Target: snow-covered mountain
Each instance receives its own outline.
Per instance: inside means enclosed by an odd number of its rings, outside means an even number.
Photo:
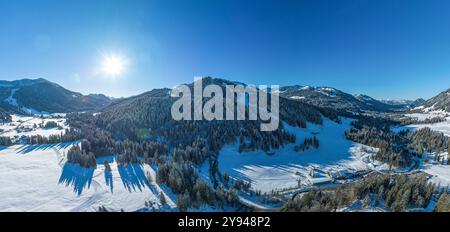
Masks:
[[[366,177],[376,176],[396,177],[406,173],[408,177],[423,171],[433,176],[431,181],[448,186],[448,173],[443,163],[448,161],[448,154],[430,153],[430,160],[426,165],[405,147],[413,142],[409,137],[378,124],[389,123],[370,115],[356,116],[333,109],[380,110],[392,106],[365,95],[351,95],[333,88],[325,87],[289,86],[280,89],[280,126],[276,131],[262,132],[259,128],[260,121],[246,120],[218,120],[178,121],[171,118],[171,107],[178,98],[169,96],[170,89],[155,89],[132,97],[117,99],[94,113],[90,112],[82,114],[37,116],[12,115],[12,122],[1,124],[2,140],[10,142],[0,150],[0,172],[0,186],[12,186],[0,189],[0,211],[12,210],[21,211],[116,211],[229,210],[244,206],[260,210],[280,211],[292,206],[290,199],[301,197],[299,193],[309,194],[312,189],[333,185],[345,187],[354,184],[372,186]],[[42,79],[4,83],[0,89],[5,91],[3,104],[9,107],[39,106],[28,98],[40,98],[43,104],[53,105],[62,104],[61,99],[70,104],[69,99],[88,99],[101,105],[108,103],[103,95],[82,95],[65,89],[60,86]],[[355,202],[364,199],[363,194],[352,190],[349,200],[341,204],[340,209],[363,210],[367,207]],[[202,84],[233,85],[242,83],[206,77]],[[27,199],[16,198],[24,189],[31,191]],[[375,206],[391,211],[393,205],[384,205],[384,199]],[[401,186],[401,193],[412,188],[409,182]],[[397,185],[389,185],[387,191],[397,191]],[[388,194],[379,192],[377,186],[374,195],[380,194],[380,199]],[[422,202],[416,206],[424,207],[433,203]],[[204,197],[198,192],[206,192],[210,197]],[[448,140],[442,140],[441,145],[448,144]],[[53,135],[52,141],[43,139]],[[46,127],[51,121],[55,127]],[[37,94],[38,90],[49,93]],[[411,184],[420,179],[411,179]],[[348,194],[344,191],[337,194]]]
[[[2,112],[31,113],[31,114],[42,113],[56,113],[93,110],[108,105],[111,101],[111,99],[101,94],[86,95],[68,90],[57,84],[41,78],[37,79],[24,79],[12,81],[0,81],[0,108]]]
[[[303,101],[316,106],[327,107],[340,110],[344,110],[353,112],[372,111],[379,111],[383,112],[392,111],[399,111],[404,109],[404,105],[396,105],[384,103],[366,95],[353,95],[331,87],[316,87],[308,86],[294,85],[292,86],[285,86],[280,88],[280,96],[287,98]]]

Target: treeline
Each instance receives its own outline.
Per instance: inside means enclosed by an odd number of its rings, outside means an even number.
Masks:
[[[404,212],[411,208],[425,208],[428,204],[432,196],[436,189],[435,185],[428,183],[426,176],[424,174],[412,175],[403,175],[391,176],[387,174],[376,174],[365,178],[349,186],[340,186],[335,189],[325,190],[315,189],[293,199],[287,202],[281,211],[298,212],[331,212],[340,210],[346,207],[350,207],[357,200],[362,202],[362,207],[358,210],[362,210],[367,206],[384,208],[394,212]]]
[[[55,134],[47,136],[37,135],[33,135],[25,136],[25,142],[32,145],[37,144],[47,144],[54,143],[71,142],[79,140],[83,137],[78,131],[72,128],[70,129],[66,129],[64,133],[59,134]],[[13,142],[11,138],[6,136],[0,136],[0,146],[9,146],[13,145]]]

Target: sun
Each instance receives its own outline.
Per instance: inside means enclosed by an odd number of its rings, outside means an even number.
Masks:
[[[105,55],[103,56],[102,65],[102,72],[106,75],[113,77],[116,77],[120,75],[125,71],[126,67],[126,59],[118,55]]]

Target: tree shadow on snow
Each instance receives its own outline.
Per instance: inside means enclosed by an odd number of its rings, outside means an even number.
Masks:
[[[77,195],[81,195],[81,194],[86,187],[89,188],[91,184],[95,168],[84,168],[77,164],[67,163],[63,166],[62,172],[59,180],[59,184],[65,184],[66,187],[73,187],[74,191]]]
[[[142,192],[145,187],[147,187],[151,190],[153,190],[150,185],[146,176],[140,164],[128,164],[126,165],[119,165],[118,167],[118,171],[124,186],[129,192],[138,190]]]

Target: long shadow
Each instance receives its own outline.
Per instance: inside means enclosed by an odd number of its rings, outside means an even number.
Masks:
[[[78,165],[79,164],[66,163],[63,168],[62,171],[59,181],[59,184],[65,184],[66,187],[73,187],[74,191],[77,195],[81,195],[81,194],[85,188],[89,188],[91,184],[95,168],[84,168]]]
[[[63,149],[68,147],[71,145],[78,143],[78,141],[73,142],[56,143],[52,144],[41,144],[27,145],[23,145],[16,149],[17,153],[22,154],[26,154],[34,151],[51,149],[52,148]]]
[[[113,193],[113,188],[114,188],[113,184],[113,180],[111,171],[109,171],[105,169],[104,175],[105,179],[106,185],[110,187],[111,193]]]
[[[113,164],[115,160],[114,155],[105,155],[107,156],[102,156],[97,158],[96,161],[98,165],[103,165],[107,162],[110,166],[111,165]],[[110,187],[111,193],[113,193],[113,187],[114,189],[113,181],[113,177],[112,172],[107,170],[105,166],[104,175],[106,185]]]
[[[46,150],[51,148],[55,146],[54,144],[36,144],[34,145],[23,145],[15,150],[18,152],[16,153],[21,154],[26,154],[35,151],[42,150]]]
[[[139,164],[128,164],[126,165],[119,165],[118,167],[118,171],[124,186],[129,192],[138,190],[141,191],[146,187],[153,191],[143,170],[141,165]]]

